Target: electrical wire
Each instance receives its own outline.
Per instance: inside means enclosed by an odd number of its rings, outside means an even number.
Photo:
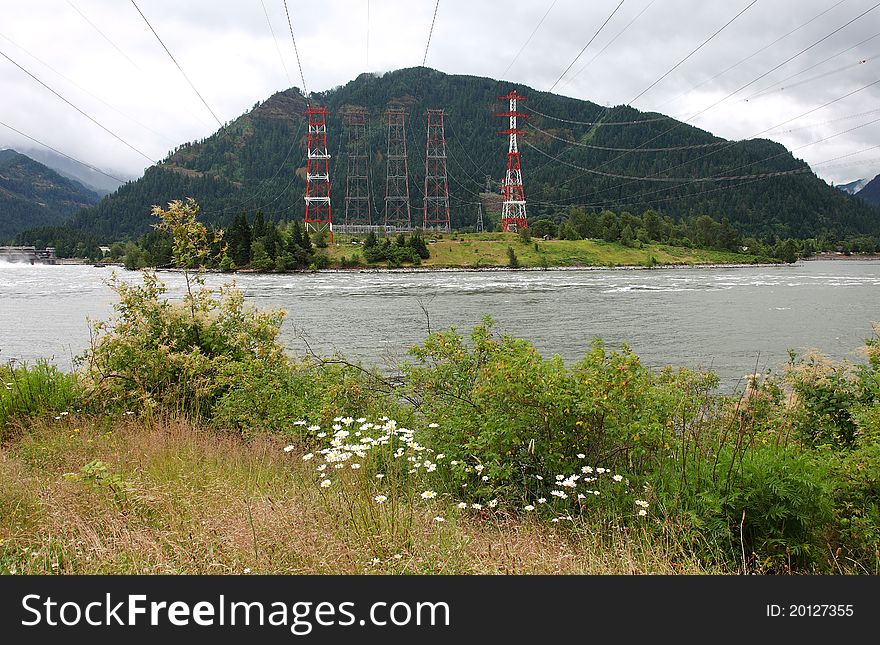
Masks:
[[[43,142],[4,122],[0,121],[1,125],[45,148],[46,148],[72,161],[109,178],[124,184],[127,180],[122,179],[65,153],[50,145]]]
[[[559,77],[547,91],[549,93],[551,92],[583,54],[589,46],[601,32],[611,19],[617,12],[623,4],[625,0],[621,0],[615,8],[589,40]]]
[[[267,11],[264,0],[260,0],[264,14],[278,54],[282,66],[289,83],[292,85],[293,83],[286,65],[278,42]]]
[[[130,0],[157,40],[174,63],[182,75],[218,124],[222,127],[222,123],[208,104],[204,98],[186,74],[183,69],[171,53],[149,21],[138,6],[135,0]]]
[[[93,123],[135,152],[154,164],[159,163],[134,146],[117,134],[102,124],[93,117],[67,99],[36,76],[14,60],[0,49],[0,54],[10,62],[42,86]]]
[[[434,11],[426,45],[422,63],[422,67],[426,66],[426,61],[433,31],[439,7],[440,0],[436,0]]]
[[[716,37],[749,9],[756,4],[758,0],[752,0],[746,7],[741,10],[732,18],[683,58],[628,102],[631,105],[654,87],[681,65],[685,62]]]
[[[554,0],[547,9],[538,23],[512,60],[505,69],[500,76],[502,78],[506,75],[518,59],[519,57],[534,37],[549,14],[558,2],[558,0]]]
[[[303,86],[303,96],[305,97],[308,105],[309,95],[306,84],[296,42],[289,10],[288,7],[287,0],[283,0],[289,29],[300,74]]]

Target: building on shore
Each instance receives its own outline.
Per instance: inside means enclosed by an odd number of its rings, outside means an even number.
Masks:
[[[0,261],[14,263],[43,264],[58,265],[58,260],[54,247],[48,247],[44,249],[37,249],[32,246],[0,246]]]

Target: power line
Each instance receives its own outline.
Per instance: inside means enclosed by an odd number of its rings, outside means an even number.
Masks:
[[[435,6],[432,19],[425,50],[422,63],[423,68],[426,64],[426,61],[433,31],[436,19],[439,6],[440,0],[437,0]]]
[[[42,86],[96,125],[119,141],[152,163],[157,164],[158,162],[103,125],[90,115],[81,109],[45,83],[6,54],[0,49],[0,55],[1,55]]]
[[[281,63],[289,83],[292,85],[293,83],[286,66],[284,62],[283,56],[273,28],[266,8],[264,0],[260,0],[264,14],[278,54]]]
[[[117,46],[113,40],[112,40],[100,29],[78,8],[69,0],[67,0],[67,3],[100,35],[120,54],[134,67],[143,73],[143,70],[130,58],[126,55],[124,51]]]
[[[650,153],[676,151],[696,149],[703,149],[728,144],[731,142],[725,140],[709,143],[677,146],[654,148],[623,148],[599,146],[583,143],[555,135],[542,129],[530,124],[526,124],[526,126],[550,138],[576,146],[591,149],[618,152],[638,152]]]
[[[563,89],[572,83],[575,78],[576,78],[603,53],[634,23],[656,2],[656,0],[652,0],[628,23],[598,52],[573,75],[567,80],[562,89]]]
[[[855,62],[836,69],[825,72],[797,82],[792,84],[773,88],[768,88],[753,96],[743,100],[746,102],[758,98],[762,98],[778,92],[787,90],[804,85],[853,68],[858,67],[876,59],[879,56],[873,56]]]
[[[292,25],[290,14],[287,3],[287,0],[283,0],[289,29],[300,74],[303,87],[303,95],[306,99],[308,106],[309,104],[309,94],[307,88],[300,59]]]
[[[547,91],[548,93],[552,91],[565,75],[582,55],[621,7],[625,0],[621,0],[615,8],[589,40],[560,76]]]
[[[705,40],[702,43],[674,65],[662,75],[628,102],[631,105],[660,82],[717,36],[738,18],[742,15],[749,9],[756,4],[758,0],[753,0],[747,6],[740,11],[732,18]]]
[[[222,123],[208,104],[204,98],[186,74],[153,27],[149,21],[138,6],[135,0],[131,0],[133,5],[167,54],[171,59],[182,75],[218,124],[222,127]]]
[[[5,35],[0,32],[0,37],[6,40],[57,75],[64,79],[69,83],[113,111],[151,133],[173,145],[174,141],[168,137],[163,135],[131,116],[123,112],[79,84],[75,81],[35,55]]]
[[[845,49],[814,64],[807,67],[796,73],[790,75],[774,83],[783,83],[807,72],[811,70],[868,42],[880,36],[880,31],[854,45]],[[758,96],[770,90],[772,87],[771,85],[748,96],[745,100],[749,100]]]
[[[612,122],[598,121],[581,121],[564,119],[546,114],[527,106],[522,106],[525,110],[533,113],[545,118],[564,123],[579,125],[591,126],[600,125],[604,127],[609,126],[635,125],[640,124],[664,121],[672,120],[674,117],[667,116],[638,120]]]
[[[37,144],[50,150],[70,160],[107,177],[124,184],[126,180],[119,178],[85,162],[69,155],[31,136],[4,122],[0,121],[1,125],[32,141]]]
[[[660,104],[658,108],[668,104],[690,93],[706,84],[711,82],[759,54],[803,28],[807,26],[822,16],[834,9],[847,0],[839,0],[836,4],[824,10],[807,21],[754,52],[706,80],[694,86],[688,90]]]
[[[726,96],[707,107],[701,110],[685,120],[689,121],[701,115],[763,78],[780,68],[789,62],[800,56],[813,48],[880,6],[880,1],[868,9],[849,21],[785,60],[769,70],[730,93]]]
[[[511,62],[501,75],[501,79],[505,76],[531,41],[549,14],[558,2],[558,0],[554,0],[545,12],[540,20],[527,39],[523,44]]]

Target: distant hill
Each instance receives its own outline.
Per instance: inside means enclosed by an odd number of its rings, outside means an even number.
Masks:
[[[0,151],[0,241],[10,240],[23,230],[38,226],[57,225],[85,206],[97,203],[101,199],[97,193],[70,179],[66,178],[44,165],[16,151],[8,149]]]
[[[42,163],[65,177],[75,180],[97,193],[102,197],[116,190],[123,183],[112,178],[106,176],[56,153],[50,150],[35,148],[29,149],[19,149],[19,151],[33,159]],[[134,179],[134,177],[129,177],[124,173],[110,169],[103,169],[111,174],[124,179]]]
[[[851,182],[845,184],[841,184],[834,186],[838,189],[848,194],[853,195],[859,193],[869,181],[868,179],[858,179]]]
[[[858,197],[869,203],[880,207],[880,175],[878,175],[864,186],[858,193]]]
[[[707,215],[719,220],[726,218],[745,235],[799,237],[880,234],[880,210],[826,184],[780,144],[766,139],[731,142],[657,113],[644,113],[627,106],[607,108],[594,103],[537,91],[522,85],[473,76],[449,75],[426,68],[410,68],[380,75],[363,74],[349,83],[311,97],[312,104],[329,107],[331,114],[328,124],[333,202],[336,222],[344,213],[346,149],[342,112],[351,105],[368,109],[374,217],[381,221],[384,198],[386,129],[382,114],[390,103],[407,107],[410,192],[414,219],[418,220],[425,166],[426,108],[445,109],[451,220],[455,227],[474,226],[480,193],[497,191],[505,169],[507,141],[497,133],[507,126],[495,113],[507,110],[497,98],[514,87],[529,98],[521,108],[534,111],[522,126],[528,134],[521,144],[525,192],[530,218],[562,219],[571,206],[593,211],[605,208],[641,213],[650,208],[678,219]],[[183,144],[140,179],[123,186],[99,203],[75,214],[69,221],[70,230],[107,240],[138,236],[150,230],[149,206],[192,195],[201,203],[206,221],[226,226],[237,212],[262,209],[270,219],[302,219],[306,154],[305,98],[294,88],[279,92],[204,140]],[[54,233],[41,231],[41,240]],[[703,181],[710,176],[728,179]]]

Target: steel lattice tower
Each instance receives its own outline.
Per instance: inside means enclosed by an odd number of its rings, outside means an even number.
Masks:
[[[507,95],[498,97],[499,100],[509,100],[509,110],[495,115],[509,118],[509,129],[498,132],[509,136],[509,145],[506,175],[501,184],[502,206],[502,215],[501,220],[503,232],[516,232],[528,226],[526,212],[526,204],[523,190],[521,164],[517,137],[526,133],[517,129],[517,118],[527,115],[517,111],[517,101],[525,100],[524,96],[518,94],[515,90],[511,90]]]
[[[423,228],[450,231],[450,219],[446,148],[444,124],[444,111],[440,109],[427,109],[427,134],[424,197],[424,209]]]
[[[367,135],[367,113],[365,109],[357,108],[348,111],[343,115],[348,137],[346,189],[344,225],[371,225],[371,189],[369,177],[369,149]]]
[[[305,198],[305,229],[317,233],[328,231],[331,243],[333,238],[332,216],[330,199],[329,156],[327,144],[327,135],[326,118],[329,113],[326,108],[309,106],[306,111],[308,118],[308,145],[307,176]]]
[[[402,108],[391,108],[386,111],[387,125],[386,182],[385,209],[385,226],[406,229],[411,229],[412,224],[411,220],[405,121],[407,112]]]

